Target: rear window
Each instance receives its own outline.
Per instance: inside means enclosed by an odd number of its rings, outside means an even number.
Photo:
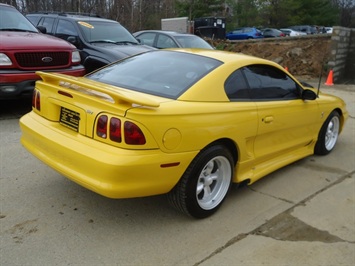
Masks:
[[[199,37],[198,36],[190,35],[179,35],[174,38],[185,48],[194,48],[209,49],[213,49],[208,43]]]
[[[160,51],[149,52],[125,59],[86,76],[87,78],[109,84],[145,93],[173,99],[176,99],[189,88],[204,76],[211,71],[222,64],[222,62],[214,59],[193,54],[189,54],[173,51]]]
[[[128,42],[138,44],[138,41],[133,37],[129,31],[120,24],[115,22],[99,21],[78,21],[79,28],[80,28],[84,35],[86,40],[89,42],[98,42],[103,41],[117,43],[124,42]]]

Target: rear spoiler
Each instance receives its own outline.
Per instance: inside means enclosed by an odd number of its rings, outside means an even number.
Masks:
[[[83,78],[84,77],[75,77],[57,73],[52,73],[37,71],[36,74],[40,76],[44,82],[52,84],[61,87],[84,93],[89,95],[93,95],[115,103],[123,102],[145,106],[150,107],[159,107],[161,103],[148,98],[141,94],[133,91],[124,90],[114,86]]]

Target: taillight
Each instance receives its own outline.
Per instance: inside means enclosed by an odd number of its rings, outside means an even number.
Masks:
[[[146,143],[145,137],[143,133],[139,127],[135,124],[131,122],[127,121],[124,124],[124,131],[125,141],[127,144],[138,145],[142,145]]]
[[[34,89],[32,97],[32,107],[36,108],[35,107],[35,102],[36,94],[36,90]]]
[[[39,112],[41,108],[40,99],[40,92],[38,90],[34,89],[32,99],[32,107],[36,108]]]
[[[100,116],[97,123],[96,132],[97,135],[102,138],[107,138],[107,125],[108,117],[105,115],[101,115],[103,116]]]
[[[114,118],[114,117],[110,119],[110,140],[117,142],[121,142],[122,138],[121,131],[121,122],[118,118]]]
[[[122,141],[122,134],[124,134],[124,139],[126,144],[133,145],[144,145],[146,142],[145,136],[139,127],[135,124],[131,122],[126,121],[122,130],[122,122],[119,118],[111,117],[108,122],[108,115],[101,115],[98,119],[96,127],[96,134],[100,137],[106,139],[109,133],[109,139],[114,142],[121,143]]]

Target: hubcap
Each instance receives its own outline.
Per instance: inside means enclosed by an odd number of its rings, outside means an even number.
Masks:
[[[334,116],[329,122],[325,136],[325,146],[328,151],[332,150],[336,143],[338,137],[339,131],[339,118],[336,116]]]
[[[197,185],[196,190],[196,197],[199,205],[202,209],[209,210],[214,208],[219,205],[224,198],[228,191],[230,185],[232,169],[228,159],[222,156],[218,156],[209,161],[204,167],[199,176]]]

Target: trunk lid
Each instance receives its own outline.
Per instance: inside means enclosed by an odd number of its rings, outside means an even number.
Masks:
[[[143,106],[146,108],[158,108],[160,104],[158,97],[146,95],[138,92],[116,87],[91,80],[84,77],[74,77],[61,74],[57,74],[42,72],[35,72],[43,79],[36,82],[36,86],[33,101],[33,111],[39,115],[53,122],[57,122],[65,127],[88,137],[94,137],[94,133],[96,120],[99,115],[105,113],[111,114],[117,117],[125,118],[127,110],[136,107]]]

